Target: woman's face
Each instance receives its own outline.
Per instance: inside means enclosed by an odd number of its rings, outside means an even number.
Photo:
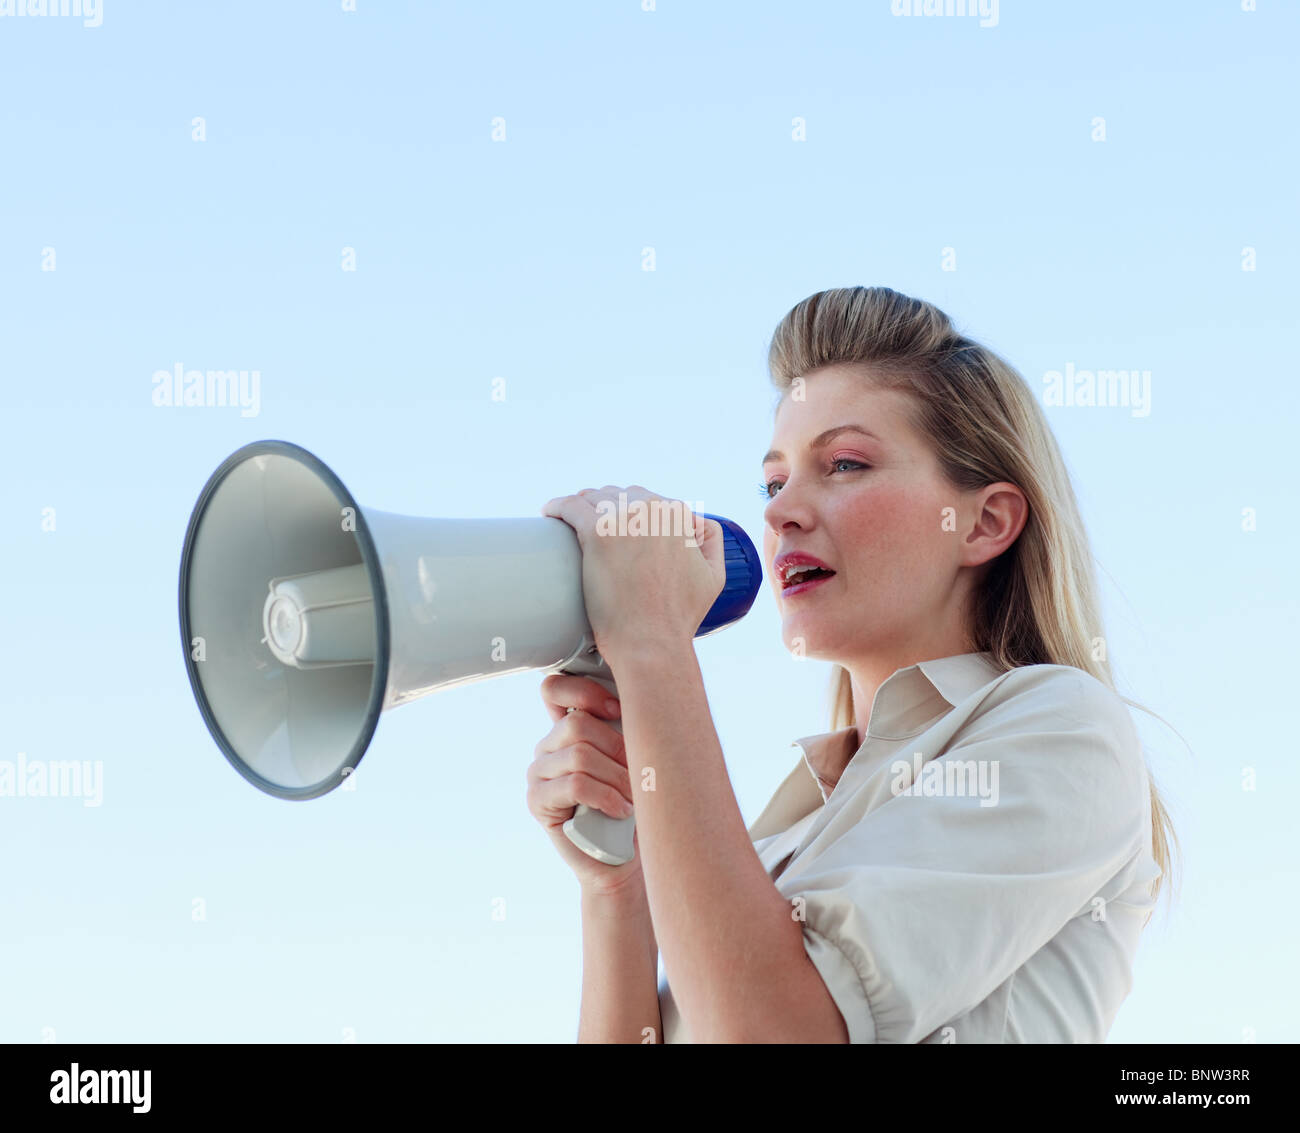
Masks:
[[[945,656],[964,651],[962,595],[957,586],[966,498],[943,478],[933,452],[905,418],[906,393],[872,388],[860,370],[829,366],[806,375],[802,401],[786,394],[775,416],[772,450],[762,468],[770,500],[764,512],[764,560],[781,615],[783,641],[790,651],[847,665],[856,658],[921,651],[920,656]],[[774,559],[791,551],[807,552],[827,565],[835,575],[796,594],[785,595],[784,572],[774,569]],[[944,523],[944,508],[957,508],[955,522]],[[873,435],[847,428],[832,437],[825,434],[844,426],[858,426]]]

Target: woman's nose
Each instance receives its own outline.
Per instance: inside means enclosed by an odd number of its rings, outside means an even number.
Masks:
[[[764,521],[770,530],[779,535],[791,524],[802,527],[807,526],[811,518],[807,505],[794,494],[786,481],[778,490],[764,509]]]

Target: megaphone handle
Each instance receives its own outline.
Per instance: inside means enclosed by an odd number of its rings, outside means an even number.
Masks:
[[[635,817],[613,818],[598,810],[579,803],[573,816],[563,824],[562,830],[572,843],[593,858],[610,865],[620,865],[631,861],[634,855],[633,838],[635,827]],[[618,691],[613,681],[600,677],[590,676],[615,696]],[[618,721],[607,721],[622,735],[622,729]]]

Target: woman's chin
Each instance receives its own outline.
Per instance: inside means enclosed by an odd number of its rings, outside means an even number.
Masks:
[[[828,634],[817,629],[811,623],[811,619],[788,615],[783,621],[783,644],[790,653],[811,660],[839,662],[846,652],[843,632]]]
[[[797,633],[783,635],[783,642],[786,648],[792,654],[807,659],[824,660],[819,642]]]

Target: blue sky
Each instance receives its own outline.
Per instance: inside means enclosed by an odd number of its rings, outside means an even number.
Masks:
[[[208,474],[240,444],[273,436],[305,445],[334,467],[364,505],[417,515],[521,516],[586,485],[638,483],[735,519],[760,539],[759,459],[772,440],[766,347],[777,321],[798,300],[827,287],[880,283],[934,302],[1042,389],[1051,370],[1149,370],[1151,408],[1049,406],[1084,511],[1105,591],[1108,642],[1122,690],[1169,719],[1190,744],[1136,714],[1187,856],[1181,900],[1149,926],[1111,1041],[1294,1041],[1295,864],[1288,837],[1299,778],[1290,712],[1295,675],[1294,360],[1297,236],[1293,58],[1300,12],[1291,4],[1000,4],[995,27],[967,17],[894,17],[888,3],[427,3],[102,3],[102,20],[0,16],[0,469],[7,648],[0,655],[0,760],[101,760],[102,806],[71,798],[0,798],[6,920],[0,1041],[572,1041],[581,968],[577,886],[524,808],[525,769],[548,723],[532,673],[447,692],[385,715],[352,790],[297,805],[259,794],[229,768],[204,729],[183,671],[175,587],[185,521]],[[788,740],[825,728],[829,666],[790,658],[766,590],[744,622],[697,645],[712,710],[742,812],[752,822],[793,763]],[[259,371],[259,411],[154,406],[152,374],[176,366]]]

